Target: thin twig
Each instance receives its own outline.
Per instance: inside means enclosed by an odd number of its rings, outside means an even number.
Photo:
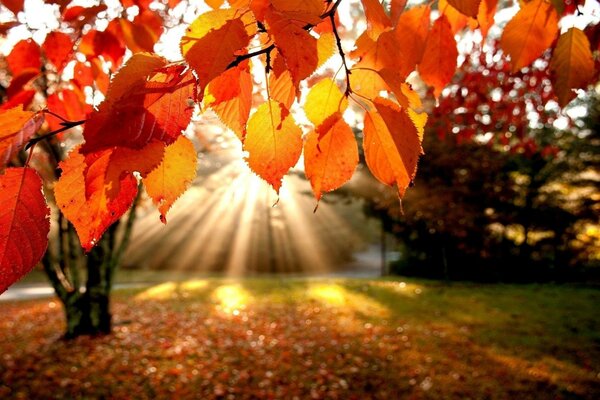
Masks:
[[[328,15],[331,23],[333,32],[336,39],[336,42],[339,54],[342,59],[343,65],[345,70],[346,78],[346,84],[347,84],[345,92],[345,96],[348,97],[352,92],[350,82],[350,76],[351,72],[347,65],[344,51],[342,47],[341,39],[337,30],[335,22],[335,12]],[[336,9],[336,4],[340,4],[337,2],[332,9]]]
[[[229,69],[235,67],[245,60],[249,59],[256,56],[263,54],[270,54],[271,51],[275,48],[275,44],[271,44],[271,45],[267,47],[254,52],[248,53],[243,55],[237,56],[235,60],[230,63],[225,69]]]
[[[62,122],[63,127],[45,134],[41,136],[31,139],[25,147],[25,150],[27,150],[34,145],[39,142],[48,138],[56,135],[67,130],[80,125],[84,124],[87,120],[82,120],[78,121],[72,121]]]

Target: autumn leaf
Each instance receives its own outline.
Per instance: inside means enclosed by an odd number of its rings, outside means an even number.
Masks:
[[[24,9],[24,0],[3,0],[1,5],[3,5],[11,11],[15,16]]]
[[[279,193],[283,176],[298,162],[302,149],[301,130],[295,123],[287,108],[277,101],[269,100],[258,108],[248,121],[246,137],[244,143],[244,150],[248,152],[247,162],[251,169],[271,185]]]
[[[426,5],[422,5],[410,9],[400,15],[396,26],[394,29],[399,50],[406,59],[406,64],[414,69],[417,64],[421,62],[422,57],[429,30],[430,22],[430,7]]]
[[[9,100],[5,102],[0,105],[0,110],[6,110],[17,107],[21,107],[25,109],[29,107],[33,100],[36,93],[36,90],[23,90],[12,96]]]
[[[59,165],[62,173],[54,188],[56,202],[61,211],[70,222],[74,225],[83,248],[88,251],[96,244],[106,229],[121,217],[132,204],[137,192],[137,180],[130,174],[124,175],[118,183],[119,190],[115,196],[111,197],[107,196],[107,188],[114,182],[107,182],[106,173],[112,154],[112,149],[102,151],[86,156],[80,153],[78,146],[70,152],[68,158]]]
[[[422,60],[418,68],[420,75],[426,83],[434,87],[434,94],[438,98],[442,90],[451,80],[456,70],[458,53],[455,40],[446,16],[442,15],[435,22],[427,38]]]
[[[524,4],[517,14],[509,21],[504,30],[500,40],[500,46],[504,52],[510,56],[513,73],[530,64],[536,59],[540,57],[545,50],[551,45],[558,33],[558,16],[555,9],[552,5],[543,0],[533,0]]]
[[[91,30],[83,36],[78,48],[80,52],[87,56],[87,60],[91,60],[101,56],[112,63],[113,69],[121,65],[121,62],[125,53],[125,48],[114,34],[107,30],[103,31]]]
[[[404,13],[407,2],[407,0],[391,0],[390,3],[390,18],[392,22],[393,26],[396,26],[400,17]]]
[[[391,186],[396,184],[399,196],[403,196],[406,189],[414,177],[416,172],[418,159],[422,152],[419,135],[413,122],[405,110],[397,104],[387,99],[379,98],[374,100],[375,110],[371,110],[365,115],[363,144],[367,165],[375,177],[383,183]]]
[[[463,30],[467,25],[469,21],[469,18],[455,8],[446,0],[439,0],[438,4],[438,8],[442,14],[446,17],[450,25],[452,33],[456,34]]]
[[[281,14],[274,12],[267,14],[266,21],[275,44],[279,52],[284,60],[292,78],[293,84],[297,87],[300,81],[310,76],[315,70],[319,63],[317,39],[309,34],[303,27],[297,25],[285,18]]]
[[[498,0],[481,0],[479,11],[477,17],[477,21],[483,38],[486,38],[489,30],[494,23],[494,17],[497,8]]]
[[[4,168],[15,154],[34,136],[44,122],[43,114],[36,113],[29,111],[23,111],[22,106],[20,105],[14,108],[6,110],[0,110],[0,171]]]
[[[85,103],[84,93],[69,89],[64,89],[50,95],[47,99],[47,106],[50,111],[61,116],[66,119],[72,121],[78,121],[86,119],[87,115],[92,111],[92,107],[88,104]],[[48,114],[46,117],[51,130],[61,129],[63,121],[52,115]]]
[[[269,75],[269,96],[270,98],[279,102],[289,109],[296,99],[296,87],[293,82],[289,71],[285,70],[278,75],[274,72]]]
[[[26,70],[31,69],[38,71],[41,69],[41,54],[40,49],[37,43],[31,39],[26,39],[20,41],[15,45],[6,59],[8,66],[14,77],[17,76]]]
[[[149,52],[153,51],[155,43],[158,41],[164,29],[161,18],[154,12],[146,10],[135,17],[133,21],[123,18],[118,19],[118,27],[113,29],[119,29],[122,38],[126,45],[133,53],[142,52]]]
[[[304,109],[306,115],[316,128],[321,125],[327,118],[337,113],[342,114],[346,109],[348,105],[348,101],[335,82],[329,78],[325,78],[320,81],[311,88],[306,98]]]
[[[249,116],[252,103],[252,98],[253,84],[251,75],[245,66],[238,66],[228,70],[211,81],[205,90],[204,103],[215,112],[224,124],[228,127],[242,140],[245,135],[245,129]]]
[[[385,12],[381,3],[377,0],[361,0],[367,22],[368,29],[367,32],[375,41],[379,36],[380,34],[392,27],[390,19]]]
[[[0,176],[0,293],[4,292],[8,287],[29,272],[41,259],[47,248],[50,225],[49,219],[50,211],[46,204],[42,191],[42,182],[35,170],[28,168],[8,168]]]
[[[185,66],[179,65],[167,66],[166,61],[161,57],[147,53],[135,53],[117,74],[111,84],[105,100],[100,106],[98,111],[92,114],[86,125],[83,134],[86,142],[81,151],[85,154],[116,146],[140,148],[153,140],[159,140],[168,145],[176,140],[189,123],[193,109],[188,100],[193,99],[193,86],[196,82],[190,72],[184,73]]]
[[[46,56],[46,57],[56,68],[58,72],[61,72],[64,67],[73,53],[73,43],[68,34],[57,31],[52,31],[47,36],[42,46],[42,50]]]
[[[161,214],[160,218],[163,223],[166,223],[166,215],[173,204],[187,189],[196,176],[197,155],[193,144],[189,139],[184,136],[180,136],[177,140],[166,148],[162,162],[143,179],[144,185],[148,194],[158,208]]]
[[[358,163],[358,150],[357,143],[351,128],[343,119],[341,113],[337,112],[329,117],[335,123],[322,123],[326,130],[314,130],[308,134],[304,146],[304,159],[305,173],[310,182],[317,201],[321,198],[322,194],[339,188],[351,178]]]
[[[187,29],[180,43],[181,51],[185,59],[198,75],[201,92],[212,79],[223,73],[249,43],[251,32],[247,30],[246,25],[252,23],[248,19],[248,13],[243,13],[234,9],[210,11],[199,16]]]
[[[479,11],[480,4],[482,0],[448,0],[448,3],[460,12],[465,15],[469,17],[476,18]]]
[[[571,28],[561,35],[555,48],[550,63],[550,68],[552,72],[552,82],[558,98],[561,107],[566,106],[576,95],[573,89],[585,88],[592,80],[595,74],[594,63],[594,59],[590,48],[590,44],[584,32],[576,28]]]

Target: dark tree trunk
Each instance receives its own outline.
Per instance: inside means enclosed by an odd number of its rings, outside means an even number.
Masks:
[[[63,223],[59,236],[59,242],[54,257],[49,250],[43,260],[44,269],[58,297],[63,303],[67,327],[64,336],[67,340],[83,335],[105,335],[110,333],[112,328],[112,316],[110,310],[110,296],[113,274],[129,241],[132,227],[135,217],[135,209],[136,201],[125,224],[120,240],[116,239],[119,222],[112,225],[104,234],[96,246],[87,255],[83,255],[73,226],[59,217],[59,225]],[[85,269],[86,273],[85,287],[80,287],[80,269]]]

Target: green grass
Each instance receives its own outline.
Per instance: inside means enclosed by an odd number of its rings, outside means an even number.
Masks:
[[[468,398],[600,398],[600,289],[554,285],[484,285],[396,279],[288,279],[270,278],[231,280],[216,277],[166,282],[145,289],[118,291],[115,295],[115,334],[107,338],[83,338],[67,344],[56,340],[62,327],[59,307],[49,307],[49,300],[3,304],[7,317],[0,322],[0,338],[0,354],[0,397],[40,397],[35,381],[38,376],[59,380],[70,376],[64,369],[90,364],[90,356],[97,367],[59,391],[57,397],[69,397],[78,392],[92,398],[102,396],[107,384],[114,395],[140,392],[139,398],[157,397],[168,398],[175,391],[181,397],[217,398],[228,393],[238,398],[307,398]],[[115,375],[127,374],[115,367],[127,353],[128,363],[151,363],[157,371],[121,382]],[[24,359],[33,364],[27,372],[21,371]],[[81,387],[93,377],[99,386]],[[188,350],[173,354],[171,344]],[[7,356],[21,363],[6,365]],[[47,379],[40,382],[39,391],[47,387]],[[53,370],[58,361],[65,368]],[[170,375],[174,368],[178,369],[177,376]]]

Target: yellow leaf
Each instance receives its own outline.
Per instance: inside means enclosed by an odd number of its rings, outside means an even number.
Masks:
[[[324,78],[312,87],[307,96],[304,108],[305,113],[309,120],[317,127],[323,123],[327,118],[336,113],[343,114],[348,105],[348,101],[335,82],[329,78]]]
[[[247,127],[247,132],[244,144],[244,150],[248,152],[247,162],[251,169],[266,181],[278,192],[281,186],[281,180],[288,170],[295,165],[299,158],[302,150],[301,130],[295,123],[287,108],[277,101],[270,100],[266,103],[262,104],[250,118]]]

